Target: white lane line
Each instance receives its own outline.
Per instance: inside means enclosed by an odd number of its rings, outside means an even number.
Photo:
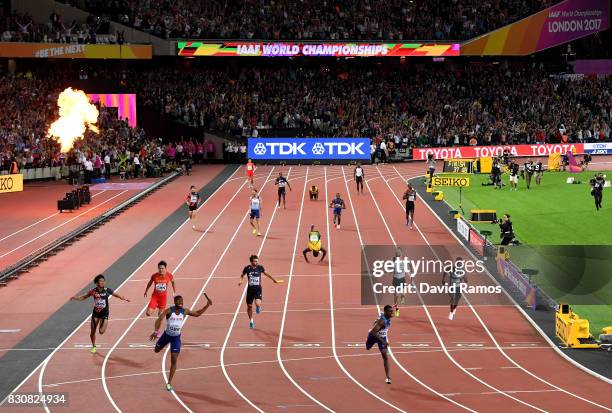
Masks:
[[[291,343],[292,345],[286,345],[281,347],[286,349],[307,348],[318,349],[333,348],[330,346],[324,346],[323,343]],[[437,351],[442,351],[440,346],[432,346],[427,344],[411,343],[400,343],[398,345],[405,349],[440,349]],[[449,352],[471,351],[498,350],[492,346],[490,347],[464,347],[448,348]],[[151,343],[128,343],[128,347],[116,347],[116,350],[134,350],[141,349],[145,345],[150,348],[155,346]],[[19,351],[28,352],[53,350],[55,348],[2,348],[0,352]],[[355,342],[346,342],[342,344],[348,349],[359,349],[366,346],[363,342],[353,341]],[[62,351],[66,351],[81,350],[85,348],[89,349],[91,345],[88,343],[60,349]],[[194,344],[184,343],[182,347],[197,347],[202,345],[200,344],[196,345]],[[111,348],[104,345],[97,345],[97,349],[101,350]],[[501,366],[500,369],[515,369],[518,367],[512,366]],[[207,348],[221,348],[221,346],[211,346],[215,343],[211,343]],[[535,348],[539,349],[549,349],[548,345]],[[516,348],[516,350],[522,350],[533,349],[533,347],[528,348]],[[269,350],[273,347],[266,347],[263,342],[265,348]],[[233,347],[229,346],[226,348],[240,348],[235,346]],[[240,343],[243,344],[256,344],[254,343]]]
[[[446,346],[426,305],[425,304],[421,295],[417,293],[418,298],[421,303],[426,315],[443,350],[448,359],[456,366],[475,380],[494,391],[528,407],[543,413],[547,413],[547,411],[517,398],[501,390],[476,376],[469,371],[452,356],[447,350]],[[435,251],[416,223],[413,225],[417,230],[425,242],[430,248],[434,255],[439,259]],[[387,187],[400,206],[405,212],[405,207],[388,183],[386,182]],[[385,220],[384,216],[379,210],[382,219]],[[393,240],[394,245],[397,246],[397,243]],[[378,172],[382,174],[377,167]]]
[[[204,292],[218,267],[221,263],[225,255],[230,248],[237,235],[242,228],[246,219],[249,214],[249,210],[247,210],[237,227],[222,253],[218,259],[208,278],[202,287],[199,293],[196,297],[191,307],[192,311],[195,307],[199,298]],[[165,349],[161,364],[162,368],[162,372],[165,382],[167,383],[168,378],[165,366],[169,348]],[[173,396],[182,407],[188,412],[193,413],[193,412],[183,401],[174,389],[172,392]],[[270,180],[274,167],[272,167],[268,175],[259,192],[260,194],[263,189]],[[230,386],[250,404],[252,404],[249,400],[245,398],[239,390],[232,382],[228,380]],[[272,221],[277,208],[275,208],[270,222]],[[217,219],[221,216],[225,209],[218,214]],[[226,206],[230,206],[231,201],[226,204]],[[188,317],[186,317],[184,323],[185,323]],[[235,193],[238,194],[239,190]]]
[[[86,214],[87,214],[127,192],[129,190],[125,190],[98,204],[76,216],[48,230],[13,249],[7,252],[2,255],[0,255],[0,259],[26,246],[40,238],[56,230]]]
[[[333,354],[337,364],[346,375],[348,377],[363,390],[375,398],[392,408],[400,412],[406,413],[404,410],[394,405],[370,390],[352,376],[339,359],[336,348],[335,325],[333,285],[332,276],[332,263],[331,234],[329,224],[329,212],[328,185],[327,174],[325,177],[325,203],[327,236],[328,256],[328,270],[329,278],[328,278],[330,314],[332,349]],[[327,166],[323,171],[327,172]]]
[[[506,359],[512,363],[513,365],[537,380],[548,385],[557,390],[593,405],[604,409],[608,411],[612,411],[612,409],[578,395],[562,388],[546,380],[535,374],[518,363],[504,351],[477,312],[466,296],[466,301],[471,310],[477,318],[484,329],[495,345]],[[514,303],[514,308],[518,309],[529,323],[533,325],[543,338],[558,352],[566,359],[571,360],[573,365],[578,365],[581,369],[612,385],[612,380],[608,379],[589,370],[572,359],[556,348],[545,333],[537,325],[523,310],[507,292],[503,287],[504,294]],[[454,233],[437,215],[426,202],[422,202],[438,220],[467,252],[475,259],[478,259],[474,255],[457,237]],[[499,285],[496,279],[487,271],[485,271],[495,284]],[[429,244],[423,233],[419,230],[424,240]],[[401,176],[395,167],[393,167],[396,173]]]
[[[87,382],[93,382],[101,380],[101,377],[93,377],[95,378],[82,379],[46,384],[42,387],[57,387],[62,385],[77,384]],[[158,371],[131,373],[122,375],[108,376],[105,379],[109,380],[136,377],[158,374],[162,374],[162,370]],[[285,358],[283,362],[300,362],[304,361],[332,359],[334,355],[317,356],[294,358]],[[228,367],[234,367],[247,366],[256,364],[277,363],[277,358],[269,360],[255,361],[224,364]],[[405,354],[409,355],[425,353],[433,353],[442,352],[442,349],[428,349],[426,350],[396,351],[396,354]],[[216,368],[221,368],[220,364],[212,365],[193,367],[177,368],[177,372],[182,371],[195,371]],[[371,357],[380,357],[377,353],[368,352],[367,353],[347,354],[339,355],[338,358]],[[478,351],[481,349],[458,349],[450,351]],[[136,348],[123,348],[126,350],[136,350]],[[145,350],[150,351],[150,348],[140,348],[140,350]],[[331,349],[331,346],[321,348],[325,349]],[[212,349],[221,347],[210,347]],[[239,348],[234,346],[229,348]],[[83,349],[74,349],[78,351]]]
[[[39,392],[42,392],[43,383],[43,378],[46,367],[51,359],[60,348],[79,330],[90,320],[90,316],[87,316],[76,328],[41,362],[37,368],[32,371],[11,393],[13,393],[18,389],[37,371],[39,366],[41,368],[39,373],[38,386]],[[189,222],[189,219],[186,219],[166,240],[141,263],[115,290],[117,291],[135,274],[168,242],[176,235],[183,226]],[[217,188],[205,202],[204,201],[198,210],[204,207],[208,202],[216,194],[225,186],[226,182],[225,182]],[[45,411],[49,413],[50,411],[46,404],[44,404]],[[233,176],[238,170],[237,168],[229,177]]]
[[[299,214],[296,229],[293,252],[290,267],[284,303],[283,306],[282,316],[276,351],[277,359],[282,370],[286,377],[306,396],[311,400],[324,409],[330,412],[334,411],[315,398],[298,384],[285,368],[281,354],[281,349],[283,338],[289,298],[292,284],[294,267],[295,263],[295,258],[298,251],[297,248],[303,212],[305,197],[307,190],[307,186],[309,169],[307,166]]]
[[[227,381],[243,400],[256,410],[262,413],[265,412],[261,409],[245,396],[235,384],[228,373],[225,362],[225,351],[227,347],[230,336],[234,326],[246,293],[248,287],[243,288],[243,289],[231,322],[229,327],[221,350],[220,359],[220,364],[224,375]],[[279,208],[274,204],[272,215],[269,221],[260,246],[256,255],[260,255],[264,246],[272,224]],[[245,214],[242,221],[243,223],[247,215]],[[291,172],[291,167],[287,175],[288,177]]]
[[[402,371],[427,390],[455,405],[471,412],[476,413],[474,410],[452,399],[437,391],[419,379],[402,365],[396,357],[393,350],[389,348],[388,351],[395,363]],[[374,203],[379,214],[390,238],[395,246],[397,245],[382,213],[378,206],[378,204],[367,181],[366,180],[366,185],[369,196]],[[363,248],[364,244],[356,214],[353,201],[347,186],[347,190],[355,224],[361,248]],[[378,312],[382,311],[377,301],[376,307],[377,307]]]
[[[0,242],[12,237],[20,233],[41,223],[44,222],[49,219],[58,215],[59,215],[59,211],[55,213],[48,216],[47,217],[33,223],[14,232],[2,238],[0,238]],[[91,197],[94,198],[99,195],[105,192],[106,192],[106,190],[102,190],[92,195]]]
[[[111,395],[106,382],[106,368],[111,355],[118,345],[132,328],[136,322],[146,310],[149,304],[145,304],[136,317],[123,332],[120,337],[116,340],[111,348],[105,356],[102,366],[102,384],[107,397],[115,409],[115,410],[119,412],[121,411],[115,402]],[[246,183],[245,181],[235,192],[229,202],[225,203],[223,208],[215,217],[206,229],[198,238],[194,244],[183,256],[180,262],[174,267],[174,272],[178,272],[187,258],[195,248],[208,233],[210,229],[217,221],[228,206],[231,205],[231,201],[238,195]]]

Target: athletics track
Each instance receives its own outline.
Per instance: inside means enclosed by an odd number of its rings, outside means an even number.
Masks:
[[[364,195],[356,195],[350,166],[260,166],[254,178],[263,200],[262,238],[252,236],[248,222],[248,190],[241,166],[200,207],[197,232],[184,222],[129,273],[117,292],[132,299],[131,304],[111,299],[111,319],[106,335],[98,336],[98,353],[90,355],[88,317],[54,349],[21,349],[22,353],[44,351],[49,354],[16,389],[20,392],[69,392],[69,411],[132,412],[231,412],[242,411],[288,412],[442,412],[599,412],[612,411],[611,384],[582,371],[557,353],[509,299],[492,304],[480,304],[479,297],[466,295],[453,321],[448,320],[448,306],[416,305],[402,308],[400,317],[393,320],[389,335],[392,350],[391,369],[392,385],[386,385],[379,351],[366,351],[363,344],[377,312],[376,306],[360,306],[360,245],[458,245],[458,241],[419,198],[416,205],[415,230],[405,228],[402,196],[407,178],[421,175],[422,164],[365,166],[366,184]],[[167,261],[187,307],[198,308],[203,305],[201,293],[205,290],[215,304],[200,318],[187,320],[183,332],[183,348],[174,382],[175,392],[166,392],[164,385],[168,361],[165,353],[154,354],[148,339],[155,319],[143,316],[147,301],[142,296],[147,280],[161,258]],[[179,178],[108,224],[131,217],[134,231],[143,236],[181,203],[190,181],[200,187],[213,178],[197,168],[193,177]],[[244,289],[237,286],[239,275],[252,253],[260,254],[260,261],[269,273],[286,281],[283,285],[264,281],[263,313],[255,317],[257,329],[249,331],[244,302]],[[323,263],[305,263],[301,254],[311,224],[320,230],[329,255]],[[281,170],[289,178],[293,191],[287,193],[287,209],[275,209],[276,189],[272,181]],[[338,191],[346,202],[342,230],[331,227],[331,212],[326,206]],[[105,240],[103,250],[88,249],[80,254],[105,254],[116,260],[130,246]],[[58,300],[57,307],[92,278],[85,265],[79,265],[85,273]],[[0,291],[17,303],[26,274]],[[62,257],[90,237],[95,239],[106,225],[52,259],[59,267],[73,265]],[[309,201],[307,191],[310,184],[319,186],[319,202]],[[11,409],[17,411],[63,411],[60,407]],[[2,340],[5,355],[13,346]],[[158,213],[153,224],[143,218]],[[90,302],[72,304],[89,309]],[[2,313],[11,318],[10,308]]]

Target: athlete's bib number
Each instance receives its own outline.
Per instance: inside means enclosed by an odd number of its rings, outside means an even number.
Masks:
[[[312,243],[317,243],[319,241],[319,237],[318,234],[311,234],[309,239],[310,239],[311,244]]]
[[[191,195],[190,200],[192,201],[189,201],[193,204],[197,203],[198,199],[197,195]]]
[[[258,276],[249,276],[249,285],[252,286],[258,286],[260,281],[260,277]]]
[[[167,284],[165,283],[157,283],[155,288],[157,292],[166,292],[167,288]]]
[[[171,335],[177,335],[179,334],[181,330],[181,326],[177,325],[170,325],[168,330]]]
[[[408,197],[408,201],[413,202],[415,201],[415,195],[411,194]]]
[[[100,310],[106,308],[106,300],[102,299],[95,299],[94,304],[95,308],[100,309]]]

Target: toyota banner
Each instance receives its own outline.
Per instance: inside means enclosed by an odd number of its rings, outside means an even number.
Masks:
[[[370,162],[370,138],[333,138],[248,138],[248,157],[254,161],[266,161],[270,160],[287,161],[331,161],[335,160],[344,161],[357,161]]]

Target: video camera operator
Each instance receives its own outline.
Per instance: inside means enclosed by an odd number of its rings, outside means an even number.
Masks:
[[[502,219],[493,221],[492,224],[498,224],[500,228],[501,234],[500,232],[501,241],[500,245],[509,245],[510,243],[517,244],[519,243],[514,239],[515,235],[514,234],[512,222],[510,218],[511,218],[509,214],[504,214]]]
[[[600,171],[595,177],[590,180],[591,189],[591,193],[595,200],[595,205],[597,210],[601,209],[602,207],[603,189],[605,184],[605,180],[603,175]]]

